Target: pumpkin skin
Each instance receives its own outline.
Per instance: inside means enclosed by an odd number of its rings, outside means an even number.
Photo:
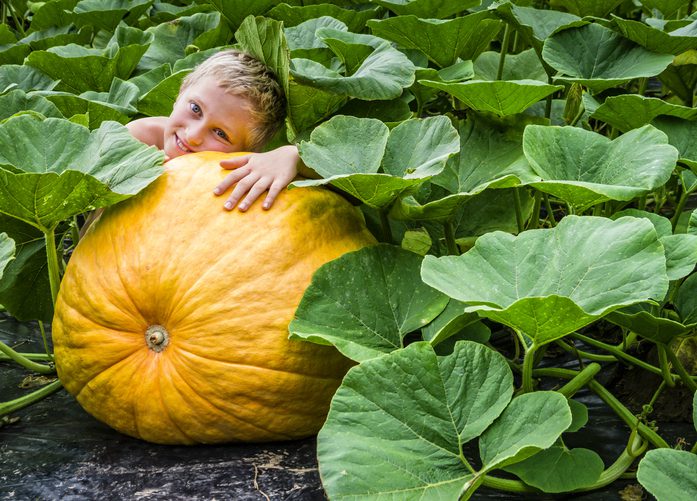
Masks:
[[[315,269],[345,253],[375,243],[358,211],[337,194],[318,188],[299,188],[281,193],[270,211],[262,210],[260,199],[246,212],[223,210],[224,197],[213,196],[213,189],[229,171],[221,169],[218,161],[231,155],[204,151],[179,157],[167,163],[167,172],[137,196],[110,208],[91,226],[74,251],[61,284],[52,327],[56,365],[61,382],[88,413],[123,433],[155,443],[176,444],[266,441],[297,439],[315,434],[323,424],[331,398],[352,363],[331,347],[288,339],[287,327]]]

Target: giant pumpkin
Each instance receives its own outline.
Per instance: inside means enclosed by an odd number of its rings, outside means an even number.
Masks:
[[[335,193],[321,189],[293,189],[281,194],[270,211],[264,211],[258,201],[246,213],[223,210],[224,197],[215,197],[211,191],[228,172],[218,166],[224,154],[206,152],[186,155],[168,162],[167,172],[140,194],[107,210],[90,228],[73,253],[61,285],[53,325],[56,366],[63,385],[90,414],[123,433],[157,443],[207,443],[295,439],[316,433],[323,423],[332,396],[351,363],[333,348],[288,339],[287,327],[314,271],[329,260],[374,242],[357,210]]]

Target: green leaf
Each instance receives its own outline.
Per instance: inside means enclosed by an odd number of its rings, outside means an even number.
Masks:
[[[642,4],[649,9],[658,9],[663,15],[666,19],[671,17],[675,15],[680,9],[684,9],[686,5],[685,4],[684,0],[642,0]]]
[[[0,280],[2,279],[4,271],[9,262],[15,258],[15,253],[16,249],[14,240],[9,237],[4,231],[0,235]]]
[[[606,317],[607,320],[617,325],[627,328],[645,338],[657,343],[668,344],[676,338],[686,335],[695,325],[697,319],[693,319],[689,324],[682,323],[668,318],[657,316],[651,307],[643,304],[636,304],[609,313]]]
[[[697,172],[697,143],[694,138],[697,133],[697,121],[689,121],[671,117],[658,117],[652,124],[665,133],[668,137],[669,143],[678,149],[679,153],[679,161],[689,166],[695,172]]]
[[[39,95],[28,95],[22,90],[16,89],[4,94],[0,94],[0,120],[6,119],[19,112],[29,110],[35,111],[46,117],[57,117],[62,118],[63,116],[56,106],[45,98]]]
[[[174,64],[178,59],[185,57],[187,45],[194,45],[201,50],[224,45],[229,39],[231,34],[226,24],[221,22],[219,12],[211,12],[209,13],[197,13],[190,16],[181,17],[172,22],[164,23],[147,29],[146,33],[152,37],[152,42],[138,64],[139,71],[147,71],[160,66],[164,63]]]
[[[538,391],[520,395],[513,399],[496,421],[482,434],[479,444],[483,472],[513,464],[531,456],[542,449],[546,449],[554,444],[563,431],[567,429],[572,421],[571,411],[564,396],[554,391]]]
[[[41,5],[36,7],[31,21],[30,31],[34,31],[48,29],[54,27],[66,26],[71,24],[75,16],[73,11],[79,0],[54,0],[46,2]]]
[[[446,18],[480,4],[482,0],[373,0],[373,2],[386,8],[399,15],[414,15],[423,18]]]
[[[343,175],[355,173],[377,173],[380,167],[390,133],[388,127],[380,121],[375,119],[337,115],[313,130],[309,141],[302,141],[299,145],[299,152],[303,162],[321,176],[328,178],[337,175]]]
[[[457,151],[458,145],[457,133],[445,117],[434,117],[426,119],[411,119],[403,122],[390,132],[379,120],[338,115],[314,129],[308,142],[302,142],[299,146],[300,156],[307,165],[326,179],[297,181],[290,186],[313,186],[330,184],[346,192],[372,207],[379,208],[388,206],[403,193],[411,191],[426,179],[442,170],[446,158]],[[413,144],[413,149],[402,149],[405,140]],[[386,174],[377,172],[381,165]]]
[[[434,346],[453,336],[469,325],[479,322],[479,316],[475,313],[465,313],[464,310],[466,306],[464,303],[450,299],[444,310],[431,322],[422,328],[422,334],[424,339]]]
[[[218,10],[233,32],[241,26],[248,16],[257,16],[264,13],[277,3],[275,0],[256,0],[252,2],[245,0],[206,0],[210,3]]]
[[[469,107],[479,111],[491,112],[501,116],[518,114],[522,112],[533,104],[563,88],[562,86],[557,86],[534,80],[500,81],[485,81],[471,80],[466,82],[446,83],[424,80],[419,80],[420,84],[442,90],[463,102]]]
[[[534,48],[537,53],[541,52],[544,41],[557,30],[562,26],[569,25],[580,21],[579,17],[570,13],[562,12],[555,10],[547,10],[515,5],[510,2],[505,2],[496,6],[496,13],[505,20]]]
[[[586,425],[588,421],[588,410],[587,406],[576,400],[568,399],[568,403],[572,413],[572,422],[565,432],[569,433],[578,431]]]
[[[18,43],[17,38],[9,27],[5,23],[0,23],[0,65],[9,64],[21,64],[25,57],[30,51],[30,47],[28,44]]]
[[[570,82],[577,82],[596,91],[600,91],[626,82],[632,79],[655,76],[662,72],[674,59],[671,55],[653,53],[598,24],[588,24],[561,30],[549,37],[544,44],[542,56],[547,63],[561,74],[558,78]]]
[[[692,102],[694,89],[697,82],[697,50],[691,50],[674,57],[672,64],[667,67],[659,76],[661,82],[687,104]]]
[[[360,362],[402,348],[404,336],[424,326],[436,317],[445,307],[448,301],[447,297],[423,284],[417,276],[421,263],[421,256],[390,245],[378,245],[347,254],[325,265],[314,274],[312,282],[305,293],[289,327],[292,338],[300,338],[323,344],[332,344],[347,357]],[[360,268],[361,274],[355,273]]]
[[[627,201],[656,189],[667,182],[677,161],[678,151],[668,144],[667,137],[659,130],[649,125],[632,130],[613,140],[594,132],[574,127],[539,126],[531,125],[526,128],[523,139],[523,149],[532,169],[545,181],[531,183],[535,188],[563,199],[581,211],[608,200],[620,200]]]
[[[697,49],[697,21],[692,22],[690,25],[677,29],[672,32],[666,32],[638,21],[612,16],[613,23],[621,34],[625,37],[653,52],[667,54],[679,54],[688,50]]]
[[[112,33],[123,19],[128,24],[133,24],[152,5],[154,0],[82,0],[75,5],[73,20],[78,26],[92,26]]]
[[[521,462],[508,466],[505,470],[516,475],[527,484],[548,493],[557,493],[568,492],[592,486],[599,478],[604,469],[604,463],[597,453],[591,450],[583,448],[568,449],[562,446],[553,446],[536,454]]]
[[[312,60],[296,58],[291,61],[290,71],[292,76],[301,83],[340,95],[367,100],[377,100],[392,99],[401,95],[403,88],[408,87],[414,82],[415,68],[408,58],[385,41],[369,35],[361,35],[322,27],[316,34],[336,52],[343,60],[347,60],[351,51],[355,51],[354,44],[372,47],[372,51],[352,74],[344,75]],[[334,40],[342,43],[332,44]]]
[[[349,28],[341,21],[329,16],[321,16],[321,17],[310,19],[299,24],[297,26],[285,28],[284,32],[288,47],[292,51],[298,49],[327,48],[327,45],[316,34],[317,29],[325,27],[345,31]]]
[[[21,65],[13,65],[7,64],[0,66],[0,94],[15,89],[20,89],[26,92],[33,90],[51,90],[59,83],[36,69],[29,66]]]
[[[383,169],[386,173],[396,176],[407,178],[422,178],[439,174],[443,169],[448,158],[460,151],[460,141],[458,133],[446,116],[435,116],[422,119],[412,119],[402,122],[390,131],[382,164]],[[408,148],[403,147],[408,144]]]
[[[506,81],[524,80],[528,79],[542,81],[547,81],[547,76],[545,70],[537,55],[533,49],[528,49],[516,54],[507,54],[505,60],[503,71],[500,79]],[[497,76],[500,59],[500,55],[498,52],[488,51],[481,54],[474,63],[474,78],[477,80],[484,80],[493,81],[498,80]]]
[[[622,0],[551,0],[549,5],[553,8],[561,7],[565,10],[571,13],[582,17],[589,16],[604,17],[624,1]]]
[[[178,96],[183,80],[190,72],[190,70],[181,70],[169,75],[161,80],[140,97],[137,104],[139,113],[149,116],[169,116],[172,111],[174,102]]]
[[[693,274],[686,279],[681,285],[675,299],[675,306],[684,324],[691,325],[697,323],[697,274]]]
[[[592,113],[591,117],[605,122],[624,132],[647,124],[660,115],[669,116],[690,120],[697,118],[697,109],[673,104],[660,99],[628,94],[627,95],[613,96],[609,97]]]
[[[4,271],[4,275],[0,281],[0,302],[12,316],[21,321],[41,320],[45,322],[50,322],[53,316],[53,307],[47,268],[47,260],[45,248],[45,238],[41,231],[16,219],[0,213],[0,227],[14,240],[16,247],[15,259],[8,263]]]
[[[694,473],[697,469],[697,455],[689,452],[667,449],[658,449],[649,451],[639,464],[637,472],[637,479],[641,485],[659,501],[693,501],[697,496],[697,477]]]
[[[137,193],[161,173],[162,153],[141,143],[132,137],[125,127],[109,121],[92,133],[86,128],[61,119],[50,118],[40,121],[28,116],[19,116],[0,125],[0,164],[11,170],[0,170],[0,212],[19,219],[43,231],[54,228],[63,220],[91,209],[108,205]]]
[[[52,91],[50,92],[43,92],[40,94],[56,106],[63,116],[68,117],[72,117],[78,115],[84,115],[87,121],[86,125],[91,129],[97,129],[104,121],[114,121],[125,125],[129,120],[129,116],[123,113],[118,107],[114,107],[102,102],[87,99],[68,92],[60,92]]]
[[[343,22],[351,32],[361,32],[365,26],[368,20],[376,16],[378,12],[378,8],[367,8],[360,10],[355,10],[345,9],[333,4],[325,3],[317,5],[293,6],[284,3],[277,5],[267,12],[264,16],[283,22],[284,26],[289,27],[296,26],[308,20],[324,16],[328,16]]]
[[[455,63],[458,59],[467,60],[476,59],[489,45],[501,28],[501,22],[497,19],[492,19],[492,15],[487,10],[476,13],[445,20],[433,19],[422,19],[413,15],[392,17],[380,20],[372,20],[367,23],[373,34],[397,43],[403,48],[418,50],[439,67],[446,67]]]
[[[460,446],[483,432],[504,409],[511,398],[513,381],[510,370],[501,355],[481,345],[469,341],[456,344],[453,355],[438,358],[427,343],[415,343],[402,350],[363,363],[351,369],[335,396],[325,425],[318,435],[318,460],[324,488],[331,499],[357,498],[390,499],[456,499],[465,481],[472,477],[460,458]]]
[[[45,50],[51,47],[73,43],[84,45],[89,43],[92,36],[92,27],[86,27],[82,28],[77,32],[71,24],[70,26],[55,27],[40,31],[34,31],[19,41],[20,43],[27,44],[34,50]]]
[[[554,229],[528,230],[515,237],[501,232],[490,233],[480,237],[473,248],[461,256],[425,257],[421,274],[425,283],[470,306],[465,311],[473,311],[525,333],[538,345],[553,341],[621,307],[655,298],[663,298],[668,288],[663,248],[651,223],[642,219],[624,218],[613,221],[604,218],[567,216]]]
[[[111,47],[104,49],[93,49],[74,44],[50,48],[45,51],[34,51],[27,57],[26,64],[35,67],[53,79],[61,81],[59,89],[77,93],[92,91],[104,92],[108,91],[114,78],[127,79],[135,68],[141,57],[148,49],[151,38],[147,35],[141,32],[139,37],[135,37],[127,31],[135,29],[120,26],[115,33]],[[125,45],[119,45],[118,40],[122,38],[130,40],[124,40]]]

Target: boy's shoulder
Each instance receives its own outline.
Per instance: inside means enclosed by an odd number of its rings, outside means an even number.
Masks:
[[[168,121],[168,117],[160,116],[155,117],[148,117],[142,118],[129,122],[126,126],[134,137],[144,143],[162,149],[164,145],[164,132]]]

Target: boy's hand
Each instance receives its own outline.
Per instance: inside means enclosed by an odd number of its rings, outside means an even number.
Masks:
[[[224,209],[231,210],[236,206],[242,211],[247,210],[255,200],[268,190],[268,193],[262,205],[263,209],[269,209],[278,195],[296,177],[299,157],[297,148],[293,145],[287,145],[268,152],[260,153],[253,153],[220,161],[221,168],[234,169],[214,190],[214,195],[222,195],[231,187],[236,184],[224,205]]]

